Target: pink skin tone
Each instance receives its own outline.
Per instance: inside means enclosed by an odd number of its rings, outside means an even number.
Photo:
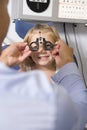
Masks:
[[[52,54],[52,50],[49,51],[45,50],[44,51],[43,44],[39,44],[39,48],[38,51],[34,51],[36,52],[32,51],[30,55],[32,58],[32,59],[35,63],[35,64],[34,68],[30,68],[33,69],[39,69],[44,71],[47,75],[49,79],[50,79],[50,78],[55,72],[55,66],[53,65],[54,61],[54,58]],[[31,41],[30,42],[36,41],[37,38],[42,37],[46,39],[46,41],[51,41],[49,42],[54,43],[52,39],[49,34],[47,35],[46,33],[42,33],[41,31],[41,34],[37,33],[35,34],[31,37]]]
[[[42,67],[51,67],[51,65],[54,59],[52,53],[52,51],[50,51],[44,50],[43,45],[44,44],[39,44],[39,49],[38,50],[34,52],[35,51],[31,52],[32,61],[33,60],[36,64],[36,66],[37,68]],[[51,37],[50,36],[43,33],[41,33],[41,37],[45,38],[46,40],[52,42],[53,44],[53,41]],[[31,42],[36,41],[36,39],[40,37],[39,33],[36,34],[35,33],[31,39]]]

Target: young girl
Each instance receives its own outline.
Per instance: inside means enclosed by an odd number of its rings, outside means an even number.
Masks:
[[[37,25],[30,30],[29,31],[26,35],[24,39],[24,42],[27,42],[31,51],[31,53],[29,57],[21,64],[21,70],[24,71],[36,69],[43,70],[45,72],[49,79],[50,79],[50,78],[56,71],[56,64],[54,58],[52,54],[53,49],[55,45],[56,41],[58,41],[60,38],[57,31],[56,30],[53,26],[37,24]]]

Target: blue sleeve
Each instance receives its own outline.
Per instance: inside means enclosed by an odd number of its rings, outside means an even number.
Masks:
[[[80,74],[78,69],[75,63],[69,63],[67,64],[60,69],[52,78],[55,83],[62,86],[62,87],[66,89],[69,94],[74,102],[77,104],[78,108],[78,110],[79,110],[82,117],[82,122],[80,123],[84,124],[84,122],[87,122],[87,89],[85,85],[82,77],[81,74]]]

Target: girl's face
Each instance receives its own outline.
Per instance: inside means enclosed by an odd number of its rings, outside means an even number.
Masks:
[[[39,49],[36,51],[32,51],[31,54],[32,59],[35,63],[36,65],[41,66],[49,66],[54,60],[53,56],[52,55],[52,50],[48,51],[49,50],[44,50],[43,46],[44,45],[39,43]],[[54,44],[54,43],[51,36],[47,33],[48,34],[44,33],[46,34],[42,33],[41,32],[41,36],[39,33],[34,34],[31,38],[31,41],[30,42],[36,41],[36,39],[40,37],[45,38],[46,41],[49,41]]]

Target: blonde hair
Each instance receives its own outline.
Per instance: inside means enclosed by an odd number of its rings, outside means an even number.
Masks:
[[[45,33],[49,35],[50,35],[53,40],[54,43],[60,39],[60,37],[57,31],[54,26],[50,26],[46,24],[36,24],[36,26],[35,26],[27,32],[27,33],[24,39],[24,42],[27,42],[29,44],[33,35],[37,33],[37,31],[42,31],[40,32]],[[29,70],[31,68],[29,67],[33,67],[35,64],[31,57],[29,56],[21,65],[22,70],[25,71]]]
[[[54,26],[50,26],[46,24],[36,24],[36,26],[35,26],[30,30],[28,31],[24,39],[24,41],[29,43],[31,39],[31,38],[33,35],[34,34],[38,31],[42,31],[42,32],[47,34],[48,32],[50,36],[51,35],[53,39],[54,43],[58,40],[60,39],[60,37],[57,31]]]

